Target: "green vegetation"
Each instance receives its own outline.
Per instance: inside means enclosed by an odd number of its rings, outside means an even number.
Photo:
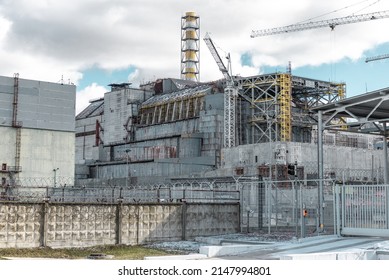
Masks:
[[[170,255],[175,253],[166,251],[139,246],[113,245],[108,245],[104,246],[100,246],[81,248],[68,248],[54,249],[46,247],[44,248],[0,248],[0,259],[6,259],[7,257],[28,258],[45,258],[68,259],[84,259],[93,254],[100,254],[112,256],[112,259],[119,260],[127,259],[130,260],[140,260],[147,256],[155,256]]]

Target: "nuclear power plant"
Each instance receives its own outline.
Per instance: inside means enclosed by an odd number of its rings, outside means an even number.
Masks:
[[[67,177],[69,183],[79,185],[102,182],[114,184],[147,184],[189,178],[205,178],[239,176],[269,178],[273,180],[289,180],[288,166],[296,165],[300,179],[318,178],[318,116],[315,108],[343,101],[346,97],[346,84],[324,81],[293,75],[290,65],[285,72],[269,73],[249,77],[233,76],[219,55],[211,37],[206,33],[204,40],[215,61],[215,65],[220,71],[221,80],[200,81],[200,17],[194,12],[187,12],[181,19],[181,78],[163,78],[143,84],[136,88],[129,82],[110,84],[111,90],[105,93],[103,98],[94,100],[73,120],[75,97],[75,86],[25,80],[16,75],[12,78],[3,77],[1,81],[2,118],[1,127],[7,130],[8,137],[2,138],[3,144],[12,147],[2,152],[2,185],[17,185],[16,179]],[[322,166],[325,177],[341,180],[379,182],[383,181],[385,162],[379,150],[383,148],[381,136],[364,133],[373,130],[372,125],[347,130],[346,117],[337,117],[329,121],[336,129],[323,129],[323,145],[326,156]],[[49,133],[53,144],[42,151],[37,151],[44,133]],[[37,130],[37,142],[31,142],[27,135]],[[70,151],[60,156],[47,156],[64,152],[64,146]],[[40,156],[26,161],[33,153]],[[75,141],[71,136],[75,129]]]
[[[283,73],[270,73],[250,77],[232,76],[220,57],[208,33],[204,39],[224,79],[205,82],[199,82],[199,42],[200,18],[193,12],[188,12],[181,18],[181,79],[167,78],[158,80],[133,88],[130,83],[111,84],[111,91],[105,93],[104,98],[91,101],[90,105],[76,117],[76,180],[81,184],[100,182],[115,184],[139,184],[167,182],[181,178],[204,178],[236,176],[269,177],[273,180],[289,180],[288,165],[297,165],[300,179],[318,178],[317,159],[317,116],[311,108],[344,100],[346,96],[346,84],[330,82],[292,75],[290,67]],[[337,130],[325,130],[324,135],[326,158],[323,166],[326,177],[341,180],[363,180],[373,182],[382,181],[384,164],[378,148],[383,137],[347,131],[341,127]],[[345,123],[345,119],[340,117],[331,121],[340,124]]]
[[[24,233],[32,229],[35,245],[72,246],[80,244],[137,244],[165,240],[184,240],[203,235],[257,231],[289,231],[304,238],[309,227],[314,234],[360,235],[388,236],[388,183],[387,122],[389,118],[389,87],[348,98],[344,82],[327,81],[294,75],[290,63],[284,71],[248,76],[232,75],[230,55],[223,59],[208,32],[202,39],[200,33],[200,17],[193,11],[181,16],[181,38],[180,78],[162,77],[135,87],[130,81],[109,84],[110,89],[103,97],[91,100],[88,106],[75,116],[75,85],[20,79],[16,73],[14,77],[0,77],[0,145],[8,148],[0,150],[0,200],[6,202],[1,213],[12,213],[11,201],[27,217],[32,210],[19,203],[31,203],[39,214],[31,224],[19,230],[8,230],[6,236],[0,232],[0,246],[8,246],[17,239],[24,246],[31,235]],[[253,32],[253,37],[324,27],[382,18],[380,13],[357,17],[351,16],[341,20],[328,21]],[[200,38],[205,43],[214,61],[214,67],[220,71],[220,79],[210,80],[200,75]],[[0,214],[0,226],[7,223]]]

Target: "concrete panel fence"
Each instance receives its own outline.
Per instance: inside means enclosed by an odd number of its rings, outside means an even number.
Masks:
[[[213,203],[190,203],[186,202],[176,203],[138,203],[134,204],[118,202],[113,204],[48,202],[32,203],[12,201],[5,201],[0,203],[0,248],[6,248],[11,247],[28,248],[46,246],[55,248],[62,247],[79,247],[109,244],[125,244],[132,245],[163,241],[175,241],[191,239],[198,236],[205,236],[240,232],[240,204],[235,202]]]

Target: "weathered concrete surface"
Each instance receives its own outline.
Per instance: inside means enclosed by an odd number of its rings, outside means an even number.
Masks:
[[[277,142],[270,143],[263,143],[243,145],[237,147],[222,149],[222,156],[221,168],[217,170],[208,172],[205,176],[224,176],[234,174],[236,167],[242,167],[245,175],[258,175],[258,165],[281,164],[286,164],[293,163],[297,161],[299,166],[304,167],[304,173],[307,175],[317,173],[317,145],[313,143]],[[324,145],[324,172],[330,174],[340,180],[345,179],[354,179],[354,176],[365,177],[370,180],[374,180],[377,175],[377,171],[383,166],[383,161],[382,150],[375,150],[371,147],[365,149],[331,145]],[[277,154],[276,158],[273,154]]]
[[[160,203],[138,204],[120,204],[56,203],[34,203],[0,202],[0,247],[37,247],[41,246],[58,247],[77,247],[110,244],[145,244],[160,241],[175,241],[202,236],[239,232],[239,204],[233,203],[225,203],[221,204],[213,203]]]
[[[36,247],[40,246],[41,238],[43,215],[43,204],[0,204],[0,247]]]

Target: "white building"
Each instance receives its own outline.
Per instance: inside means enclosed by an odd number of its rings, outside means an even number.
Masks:
[[[66,183],[72,183],[74,179],[75,145],[75,109],[76,87],[71,85],[20,79],[16,73],[15,77],[8,77],[0,76],[0,179],[0,185],[22,185],[61,184],[66,177]]]

